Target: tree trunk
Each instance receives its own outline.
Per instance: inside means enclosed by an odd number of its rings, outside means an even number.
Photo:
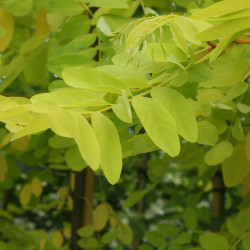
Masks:
[[[78,239],[79,241],[79,237],[77,234],[77,230],[82,227],[89,225],[92,225],[93,221],[92,213],[93,207],[94,182],[94,175],[92,170],[88,167],[80,172],[75,172],[74,177],[75,175],[75,182],[73,194],[73,205],[72,218],[71,220],[72,224],[71,249],[74,250],[79,250],[81,249],[77,244]]]
[[[213,231],[217,231],[220,227],[220,223],[223,216],[225,203],[224,195],[225,193],[225,188],[223,180],[222,175],[221,169],[219,168],[216,173],[213,179],[213,191],[212,210],[212,219],[213,217],[216,221],[215,228],[214,226]]]

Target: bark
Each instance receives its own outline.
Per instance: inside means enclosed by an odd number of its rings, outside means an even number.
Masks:
[[[82,227],[89,225],[92,225],[93,221],[92,211],[93,209],[94,178],[93,171],[88,167],[80,172],[74,172],[75,178],[75,182],[73,194],[73,207],[71,223],[72,223],[72,230],[71,243],[70,248],[73,250],[78,250],[82,249],[76,244],[80,237],[77,234],[77,230]]]

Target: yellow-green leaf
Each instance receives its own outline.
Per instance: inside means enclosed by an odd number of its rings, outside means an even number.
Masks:
[[[44,93],[35,95],[31,98],[31,102],[34,103],[38,103],[46,101],[50,101],[57,104],[62,107],[72,107],[93,106],[100,106],[109,104],[97,95],[89,91],[85,90],[66,89],[64,90],[60,90],[49,93]]]
[[[31,0],[21,0],[23,1],[17,0],[7,0],[9,1],[5,1],[7,9],[15,16],[24,16],[28,14],[29,14],[32,9],[33,1]]]
[[[107,204],[105,203],[103,203],[99,205],[98,206],[94,211],[93,214],[93,221],[94,228],[98,231],[102,230],[106,225],[108,221],[109,217],[109,213]]]
[[[125,85],[118,79],[109,74],[109,73],[101,71],[95,69],[91,69],[86,67],[69,67],[64,69],[62,74],[65,81],[68,85],[76,88],[89,89],[91,90],[106,91],[114,93],[121,93],[122,88],[123,89],[127,89],[126,85]]]
[[[49,113],[45,115],[47,116],[49,123],[50,127],[54,133],[55,133],[63,137],[67,137],[72,138],[73,136],[74,127],[74,123],[72,121],[72,117],[68,111],[63,109],[62,108],[59,112]]]
[[[237,185],[240,184],[243,179],[250,171],[250,164],[247,159],[245,153],[243,144],[238,144],[234,149],[234,150],[233,154],[222,163],[222,169],[224,182],[227,187],[232,187]]]
[[[127,96],[125,90],[122,90],[122,97],[120,97],[118,104],[113,105],[112,108],[117,117],[121,120],[125,122],[130,123],[132,122],[132,116],[130,104],[129,104]]]
[[[81,115],[78,113],[71,111],[70,113],[73,118],[70,122],[75,125],[74,126],[74,140],[75,140],[77,144],[82,157],[86,162],[93,170],[97,170],[99,167],[101,160],[101,156],[100,147],[96,136],[93,129],[92,128],[86,118]]]
[[[215,145],[218,140],[218,132],[215,126],[209,122],[205,120],[203,121],[198,122],[198,138],[197,142],[201,144],[207,145],[211,145],[211,146]]]
[[[127,245],[131,244],[131,243],[133,240],[133,233],[131,229],[128,225],[124,223],[120,220],[119,219],[117,226],[117,238],[121,240],[123,244]]]
[[[217,165],[221,163],[230,156],[233,152],[233,147],[231,143],[227,141],[223,141],[219,143],[205,154],[205,162],[209,165]]]
[[[24,136],[38,133],[39,132],[47,130],[49,128],[49,124],[47,119],[45,115],[43,114],[37,116],[32,120],[21,130],[16,133],[11,139],[11,140],[15,140]]]
[[[154,99],[162,104],[170,112],[174,119],[175,120],[178,132],[183,138],[191,142],[195,142],[197,140],[198,136],[198,126],[196,121],[196,117],[193,109],[191,105],[184,96],[183,96],[178,92],[174,90],[167,87],[163,87],[165,88],[157,88],[152,91],[151,94],[153,98]]]
[[[1,26],[5,29],[6,32],[5,35],[0,37],[0,52],[4,51],[8,46],[12,38],[14,30],[14,21],[12,16],[10,13],[3,9],[0,9],[0,22]]]
[[[41,195],[42,191],[42,184],[40,180],[41,179],[39,179],[35,177],[32,181],[31,183],[32,193],[37,197],[39,197]]]
[[[28,184],[24,185],[20,192],[20,203],[23,205],[27,205],[30,201],[32,192],[31,185],[32,184]]]
[[[54,246],[58,248],[60,248],[62,246],[63,242],[63,236],[61,232],[59,231],[57,231],[53,233],[52,236],[52,241]]]
[[[191,16],[192,18],[205,20],[209,18],[215,18],[221,16],[226,15],[243,10],[250,8],[250,2],[247,0],[237,0],[239,1],[231,0],[227,0],[225,1],[220,1],[196,12]]]
[[[170,24],[171,31],[174,39],[179,48],[187,55],[188,53],[188,49],[187,42],[185,38],[182,30],[181,29],[181,28],[177,22],[173,21],[172,21],[168,24]]]
[[[179,154],[180,150],[180,144],[176,124],[174,119],[170,113],[163,105],[156,101],[150,98],[144,97],[137,97],[133,100],[132,104],[139,118],[147,133],[154,143],[160,148],[173,157]]]
[[[115,126],[106,116],[96,111],[91,117],[92,123],[93,128],[99,142],[101,150],[101,167],[107,179],[111,184],[115,184],[119,180],[122,168],[122,153],[119,135]]]

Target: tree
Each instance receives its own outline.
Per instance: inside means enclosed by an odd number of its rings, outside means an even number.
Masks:
[[[250,109],[249,74],[250,54],[249,50],[250,4],[248,0],[200,1],[124,1],[93,0],[65,1],[53,0],[41,1],[0,1],[1,68],[1,107],[0,120],[4,125],[1,130],[0,187],[3,191],[1,217],[2,248],[18,249],[29,242],[27,249],[38,247],[42,249],[66,248],[94,248],[125,247],[139,249],[194,249],[249,249],[250,214],[249,201],[250,148],[249,117]],[[124,216],[131,221],[144,223],[140,230],[137,224],[134,231],[123,221],[116,211],[114,197],[106,197],[101,183],[96,193],[99,197],[93,213],[93,170],[103,184],[103,174],[110,184],[115,185],[120,179],[123,163],[131,166],[140,164],[139,191],[136,185],[120,184],[130,189],[129,195],[122,208],[127,209],[139,202],[137,216],[145,215],[150,206],[143,197],[153,201],[158,194],[173,203],[166,219],[153,219],[151,223],[135,216],[132,207]],[[10,223],[13,213],[32,215],[35,208],[41,210],[55,225],[48,225],[48,231],[53,231],[52,239],[45,231],[36,230],[26,233]],[[208,219],[208,207],[212,192],[212,220]],[[21,210],[14,205],[18,195],[22,206]],[[124,169],[132,178],[136,175],[134,171]],[[113,194],[117,193],[116,186],[109,187]],[[179,205],[172,202],[183,195]],[[36,228],[43,228],[42,223],[37,223]],[[71,224],[68,219],[73,208]],[[208,229],[219,233],[206,233]],[[179,185],[181,190],[172,189]],[[150,225],[156,225],[149,232]],[[107,229],[109,220],[111,230]],[[28,240],[31,235],[34,241]],[[225,199],[225,191],[229,198]],[[57,196],[50,195],[57,192]]]

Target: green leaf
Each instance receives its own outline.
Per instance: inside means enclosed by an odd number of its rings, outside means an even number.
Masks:
[[[132,116],[130,104],[129,104],[126,92],[124,91],[126,90],[122,90],[122,97],[119,99],[118,104],[113,105],[112,108],[117,117],[121,120],[127,123],[132,123]]]
[[[0,37],[1,38],[0,45],[0,52],[3,52],[8,46],[12,38],[14,31],[14,21],[12,16],[10,13],[3,9],[1,9],[0,12],[0,18],[1,28],[2,32],[5,31],[5,34]]]
[[[188,229],[195,230],[197,226],[197,215],[196,210],[192,207],[187,207],[184,212],[184,221],[185,225]]]
[[[177,226],[172,225],[174,224],[169,224],[163,223],[162,224],[158,224],[157,227],[157,228],[164,236],[169,237],[176,237],[179,233],[176,227]]]
[[[85,15],[79,15],[72,17],[69,21],[63,24],[61,29],[57,32],[55,33],[55,37],[62,40],[73,39],[74,39],[79,36],[81,36],[88,32],[91,26],[91,22],[89,18]],[[61,2],[63,1],[59,0],[57,0]],[[69,1],[73,2],[71,0]]]
[[[100,106],[107,105],[108,103],[102,99],[102,98],[95,94],[89,91],[81,90],[67,89],[69,90],[60,90],[49,93],[44,93],[35,95],[30,99],[32,103],[35,103],[45,101],[49,101],[53,102],[57,104],[61,107],[74,107],[95,106]]]
[[[7,10],[11,12],[13,16],[24,16],[30,13],[32,9],[33,1],[31,0],[21,0],[23,1],[17,0],[7,0],[9,1],[4,1],[7,8]]]
[[[203,234],[199,239],[202,246],[203,247],[207,250],[228,250],[229,248],[229,244],[227,240],[224,236],[218,234],[212,233],[205,233],[207,234]]]
[[[237,103],[236,106],[239,111],[244,114],[246,114],[250,113],[250,106],[242,103]]]
[[[109,207],[107,203],[103,203],[99,205],[98,205],[96,209],[94,210],[93,215],[93,223],[95,230],[99,231],[103,229],[106,225],[108,221],[109,217]]]
[[[115,240],[116,240],[117,236],[117,232],[116,231],[113,231],[105,233],[102,237],[102,242],[105,244],[107,244]]]
[[[89,237],[93,235],[95,231],[95,228],[92,226],[85,226],[77,230],[77,234],[82,237]]]
[[[40,179],[36,177],[34,178],[33,179],[31,183],[31,192],[37,197],[39,197],[42,193],[42,183]]]
[[[125,89],[126,90],[127,88],[122,82],[111,75],[105,72],[100,71],[95,69],[92,69],[84,67],[70,67],[63,70],[63,77],[65,81],[68,85],[73,87],[78,88],[90,89],[100,91],[106,91],[114,93],[121,93],[121,89]]]
[[[244,145],[238,144],[234,149],[234,150],[233,154],[222,163],[222,167],[223,177],[224,182],[227,187],[232,187],[237,185],[241,183],[242,179],[250,172],[250,164],[247,159],[245,153],[244,149]]]
[[[98,19],[97,24],[97,28],[98,28],[107,36],[113,35],[112,34],[113,30],[114,31],[121,26],[129,22],[130,21],[129,19],[118,15],[114,15],[106,14],[107,15],[103,15]]]
[[[49,125],[53,132],[63,137],[73,138],[74,124],[73,122],[72,124],[72,117],[68,111],[63,109],[62,109],[57,112],[51,113],[46,114],[47,118],[49,122]]]
[[[71,117],[73,117],[74,129],[70,131],[74,131],[74,139],[76,142],[78,146],[80,152],[83,158],[86,162],[93,170],[97,170],[99,167],[101,160],[101,156],[100,147],[96,136],[93,129],[92,128],[86,118],[78,113],[71,111]],[[72,123],[72,120],[69,120],[70,123]],[[65,124],[66,120],[64,120]]]
[[[51,101],[42,101],[32,104],[24,104],[23,107],[27,110],[32,111],[38,113],[47,113],[56,112],[60,110],[57,104]]]
[[[231,143],[227,141],[224,141],[220,142],[214,147],[207,152],[205,156],[205,162],[209,165],[217,165],[221,163],[230,156],[233,152],[233,147]]]
[[[247,61],[245,57],[245,49],[240,44],[239,46],[230,51],[227,52],[222,55],[216,60],[210,64],[212,76],[210,79],[206,79],[206,80],[201,82],[200,87],[211,88],[213,87],[232,86],[239,83],[242,80],[248,69],[248,65]]]
[[[225,103],[230,101],[234,99],[239,96],[240,96],[247,91],[248,87],[248,84],[242,81],[238,83],[239,84],[233,85],[233,86],[226,94],[224,98],[220,101],[224,103]]]
[[[6,35],[7,33],[6,29],[1,25],[0,26],[0,37],[2,37]]]
[[[171,21],[169,22],[172,34],[174,39],[176,43],[183,52],[187,55],[188,53],[188,48],[187,43],[182,30],[180,26],[177,22],[173,21]]]
[[[157,88],[152,91],[151,94],[153,98],[154,99],[159,102],[170,112],[176,123],[177,129],[179,134],[185,139],[191,142],[195,142],[197,140],[198,136],[198,128],[194,111],[191,105],[186,99],[186,98],[176,91],[167,87],[163,87],[165,88]]]
[[[15,134],[13,135],[12,140],[15,140],[24,136],[38,133],[42,131],[43,131],[47,130],[50,126],[49,125],[48,119],[47,119],[46,115],[42,114],[37,116],[26,125],[23,129],[19,131]]]
[[[245,145],[244,150],[245,148],[245,154],[250,164],[250,132],[246,135],[245,140]]]
[[[161,43],[155,42],[154,44],[150,43],[148,43],[145,51],[145,54],[152,58],[152,48],[154,52],[154,61],[157,62],[166,62],[171,55],[175,57],[178,62],[184,62],[186,61],[186,57],[182,50],[180,48],[173,44],[165,43]],[[165,50],[165,54],[164,52]]]
[[[117,229],[117,237],[123,244],[128,245],[132,243],[133,239],[133,233],[131,229],[128,225],[123,223],[123,222],[119,220],[118,222]]]
[[[62,77],[62,73],[64,69],[64,68],[76,66],[95,66],[96,64],[96,62],[90,58],[86,56],[74,54],[72,55],[67,55],[52,57],[49,61],[47,65],[48,69],[53,73],[61,77]]]
[[[19,200],[20,198],[20,203],[23,205],[27,205],[30,201],[32,193],[31,186],[31,184],[25,184],[21,190],[20,193]]]
[[[154,248],[146,244],[141,244],[138,249],[141,250],[154,250]]]
[[[215,18],[232,13],[250,8],[250,4],[248,0],[242,0],[235,2],[237,1],[231,0],[227,0],[225,1],[221,1],[211,5],[211,6],[208,7],[200,10],[194,13],[191,17],[197,19],[201,19],[203,20],[211,18]]]
[[[223,104],[218,104],[210,103],[211,108],[212,106],[212,111],[213,115],[216,119],[223,120],[229,120],[234,118],[235,113],[235,109],[227,105]]]
[[[201,144],[214,146],[218,140],[218,132],[215,126],[213,125],[209,122],[205,120],[203,121],[198,122],[198,138],[197,142]]]
[[[120,141],[118,133],[116,128],[114,124],[105,116],[98,112],[92,113],[91,119],[93,128],[99,142],[101,150],[101,167],[108,181],[112,184],[117,183],[120,177],[121,172],[122,168],[122,154]]]
[[[180,244],[182,245],[185,244],[190,244],[192,237],[192,232],[182,232],[182,234],[181,232],[175,241]]]
[[[65,157],[66,165],[67,163],[68,167],[74,171],[81,171],[86,167],[86,163],[85,162],[81,156],[81,155],[78,148],[76,147],[72,147],[66,152]]]
[[[149,231],[151,232],[147,232],[146,231],[145,236],[148,242],[155,246],[155,247],[159,247],[163,246],[167,244],[167,240],[158,232],[154,231]]]
[[[233,136],[236,140],[240,141],[244,140],[244,133],[241,122],[239,118],[240,117],[236,117],[234,121],[234,123],[231,131]]]
[[[179,68],[173,72],[174,76],[176,74],[177,76],[172,79],[170,83],[172,87],[173,86],[178,87],[183,86],[186,82],[188,78],[188,75],[186,70],[182,68],[177,67]],[[171,59],[169,58],[168,58],[169,60]]]
[[[77,54],[84,55],[83,53],[84,49],[88,48],[91,45],[95,42],[96,38],[96,34],[84,34],[86,35],[78,36],[70,42],[63,46],[61,46],[57,49],[53,55],[53,57],[57,56],[68,55]],[[96,49],[94,52],[94,56],[96,53]]]
[[[179,154],[180,150],[180,144],[176,124],[172,116],[168,110],[164,106],[158,102],[150,98],[142,97],[137,97],[133,100],[132,104],[139,118],[147,133],[154,143],[160,148],[166,152],[173,157]]]
[[[49,2],[51,3],[50,4],[51,12],[57,12],[60,14],[64,16],[74,16],[82,13],[83,11],[83,9],[79,2],[68,0],[63,0],[65,1],[57,0],[53,0]]]
[[[67,148],[72,146],[76,144],[75,143],[73,139],[69,138],[61,137],[57,135],[52,136],[54,137],[49,138],[48,145],[49,143],[49,146],[55,149]]]
[[[226,225],[230,233],[235,236],[238,237],[244,234],[244,227],[235,219],[229,218],[231,219],[227,220]]]
[[[148,193],[153,189],[155,188],[156,184],[153,184],[149,185],[146,189],[142,190],[138,190],[134,192],[130,193],[129,197],[128,198],[125,202],[123,206],[123,210],[124,209],[128,208],[134,205],[142,199],[144,195],[145,196]]]
[[[180,28],[182,33],[183,33],[184,39],[189,40],[187,41],[191,42],[200,46],[201,44],[201,42],[195,38],[198,33],[214,26],[209,23],[204,21],[199,20],[195,20],[191,18],[183,16],[177,16],[175,19],[175,23],[177,23]]]
[[[243,239],[242,243],[245,248],[246,249],[250,249],[250,233],[248,233]]]
[[[5,242],[0,241],[0,249],[3,250],[7,250],[7,246]]]
[[[118,9],[127,9],[129,7],[127,3],[123,0],[115,0],[117,1],[109,0],[80,0],[80,2],[89,3],[89,6],[92,7],[99,7],[108,8],[106,7],[113,9],[111,8]]]
[[[237,222],[244,228],[245,232],[246,230],[249,231],[250,227],[250,208],[248,208],[250,207],[246,208],[240,211],[237,216],[236,218]]]
[[[200,33],[196,36],[196,39],[203,41],[207,41],[214,40],[219,38],[223,38],[228,36],[228,34],[233,34],[237,32],[242,31],[249,28],[250,24],[249,15],[248,17],[244,17],[236,19],[229,20],[215,27],[210,28]]]
[[[80,247],[85,249],[88,248],[86,249],[92,248],[96,248],[98,246],[98,242],[96,238],[92,237],[90,238],[86,238],[78,240],[77,243]]]

